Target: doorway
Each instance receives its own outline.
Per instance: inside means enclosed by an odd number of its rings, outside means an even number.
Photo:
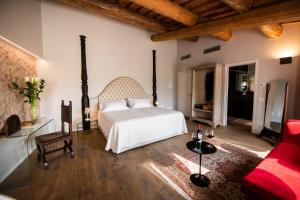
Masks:
[[[223,115],[223,125],[231,124],[241,126],[253,132],[253,124],[255,116],[255,104],[256,90],[257,62],[253,61],[249,62],[235,64],[225,65],[224,81],[224,92]]]

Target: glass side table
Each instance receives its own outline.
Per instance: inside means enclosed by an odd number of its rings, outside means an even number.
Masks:
[[[30,160],[30,156],[32,152],[36,149],[35,138],[37,136],[47,134],[56,131],[55,121],[54,119],[40,118],[36,124],[30,126],[22,127],[21,130],[9,136],[5,136],[0,138],[0,167],[3,171],[1,173],[3,181],[0,184],[0,191],[6,191],[8,190],[26,186],[31,185],[32,181],[32,172]]]
[[[89,120],[90,122],[90,126],[91,130],[93,128],[98,128],[98,119],[91,119]],[[82,121],[81,121],[77,123],[77,134],[78,132],[78,131],[83,130],[83,125]]]

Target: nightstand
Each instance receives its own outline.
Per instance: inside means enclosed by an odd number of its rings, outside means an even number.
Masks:
[[[90,119],[90,129],[94,128],[98,128],[98,119]],[[83,125],[82,121],[81,121],[77,123],[77,133],[79,130],[83,130]]]

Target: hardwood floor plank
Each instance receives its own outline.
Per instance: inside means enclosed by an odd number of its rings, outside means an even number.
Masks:
[[[156,161],[170,154],[182,151],[186,149],[185,145],[187,141],[191,140],[191,134],[186,134],[130,150],[117,155],[104,150],[106,142],[105,138],[101,132],[95,129],[85,132],[74,133],[74,144],[75,158],[71,159],[69,154],[67,155],[62,152],[58,152],[48,156],[49,168],[44,170],[43,165],[36,160],[36,153],[33,153],[30,157],[32,165],[32,184],[26,187],[16,189],[4,192],[5,194],[21,200],[43,199],[56,200],[65,200],[69,199],[76,200],[110,199],[135,200],[135,199],[144,200],[162,199],[170,200],[184,199],[173,187],[152,168],[151,164]],[[232,124],[226,127],[218,127],[215,131],[216,137],[230,143],[248,148],[250,150],[261,152],[266,152],[272,148],[270,144],[250,133],[251,128],[238,124]],[[17,170],[9,176],[12,180],[26,170]],[[190,131],[194,129],[197,123],[186,121]]]

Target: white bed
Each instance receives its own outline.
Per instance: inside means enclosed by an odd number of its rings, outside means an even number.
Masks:
[[[177,111],[154,107],[150,107],[146,108],[132,108],[127,110],[123,110],[106,112],[98,111],[98,124],[107,140],[105,150],[109,152],[110,148],[113,152],[118,154],[127,150],[141,146],[186,133],[187,133],[187,129],[185,119],[182,113]],[[120,99],[135,98],[142,98],[149,97],[137,81],[127,77],[122,77],[114,80],[102,91],[98,97],[98,103]]]
[[[139,108],[119,111],[115,111],[102,113],[99,110],[99,125],[107,140],[105,150],[109,151],[111,148],[114,153],[120,153],[130,149],[155,142],[182,134],[187,132],[186,122],[182,113],[181,112],[153,107],[148,108]]]

